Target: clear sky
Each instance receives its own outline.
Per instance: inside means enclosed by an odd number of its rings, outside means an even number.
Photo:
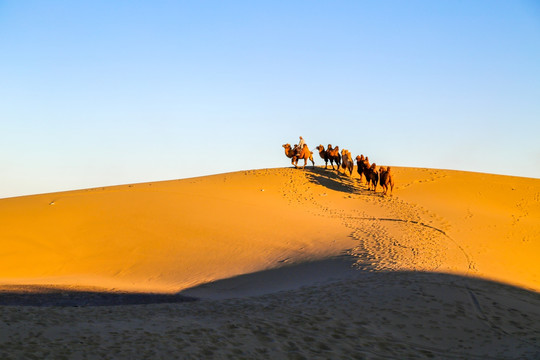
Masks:
[[[536,1],[274,1],[0,1],[0,197],[5,197],[127,183],[184,178],[239,170],[290,166],[281,144],[296,143],[302,134],[310,148],[331,143],[350,150],[354,156],[363,153],[377,164],[466,170],[540,178],[540,3]],[[316,153],[316,164],[323,164]]]

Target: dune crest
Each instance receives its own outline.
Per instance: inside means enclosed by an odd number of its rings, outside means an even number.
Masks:
[[[227,278],[348,255],[362,270],[429,271],[470,275],[496,280],[540,291],[540,266],[535,259],[540,249],[540,180],[443,170],[392,167],[396,184],[393,197],[370,192],[354,178],[344,177],[323,169],[270,169],[247,171],[197,178],[109,187],[4,199],[0,200],[0,236],[3,250],[0,254],[0,284],[56,285],[103,288],[109,290],[174,293],[206,283]]]

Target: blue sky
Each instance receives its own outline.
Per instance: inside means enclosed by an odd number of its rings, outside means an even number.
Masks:
[[[0,1],[0,167],[0,198],[90,187],[191,177],[239,170],[290,166],[281,145],[303,136],[310,147],[331,143],[350,150],[355,155],[363,153],[379,164],[466,170],[540,178],[540,3],[531,1],[158,1]]]

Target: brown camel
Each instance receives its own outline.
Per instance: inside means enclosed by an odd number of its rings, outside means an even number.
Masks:
[[[388,189],[390,189],[390,195],[392,195],[394,184],[393,178],[391,172],[391,168],[389,167],[386,168],[382,167],[379,170],[379,183],[383,189],[383,195],[387,195]]]
[[[363,161],[363,167],[362,165],[364,175],[366,179],[367,184],[369,187],[369,181],[370,165],[369,158],[367,155]]]
[[[376,167],[376,163],[372,163],[365,173],[365,174],[367,181],[368,189],[376,192],[376,188],[378,183],[379,177]]]
[[[339,152],[339,146],[334,147],[333,149],[331,144],[328,144],[328,146],[326,152],[329,160],[332,166],[333,170],[337,170],[334,167],[334,162],[335,162],[337,166],[337,168],[338,172],[341,164],[341,156]]]
[[[328,160],[329,160],[328,154],[323,145],[320,145],[315,148],[319,151],[320,158],[321,157],[325,162],[325,169],[327,169]]]
[[[354,165],[350,151],[343,149],[341,153],[342,161],[341,166],[344,170],[345,175],[348,169],[349,172],[351,177],[353,172]]]
[[[288,143],[281,146],[285,149],[285,155],[293,160],[291,160],[291,163],[296,167],[294,168],[298,168],[297,164],[299,159],[304,159],[304,164],[302,167],[303,170],[307,164],[308,158],[312,163],[314,168],[313,152],[310,151],[307,145],[304,145],[298,156],[297,153],[296,149],[291,148],[290,144],[289,145]]]
[[[365,171],[365,162],[364,164],[365,159],[363,154],[360,155],[356,157],[357,167],[357,171],[360,177],[360,183],[362,183],[362,178]]]

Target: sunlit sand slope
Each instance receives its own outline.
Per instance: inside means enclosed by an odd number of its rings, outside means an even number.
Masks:
[[[0,255],[0,283],[49,284],[93,286],[122,290],[174,292],[200,283],[279,266],[291,262],[327,257],[353,245],[346,228],[341,227],[340,219],[322,217],[310,210],[290,203],[298,197],[296,180],[304,178],[301,173],[288,170],[262,170],[212,176],[185,180],[129,185],[6,199],[0,201],[0,236],[2,247]]]
[[[470,266],[467,273],[540,291],[540,264],[537,259],[540,252],[540,180],[536,179],[454,171],[407,169],[399,169],[400,184],[398,191],[400,199],[409,203],[413,203],[439,217],[442,228],[446,231],[447,239],[458,245],[467,258]]]
[[[47,284],[147,292],[176,292],[209,282],[281,267],[327,259],[344,254],[351,256],[359,270],[415,270],[445,272],[483,277],[540,291],[540,266],[536,258],[540,251],[540,180],[452,171],[395,167],[393,171],[396,183],[393,197],[367,191],[356,174],[352,179],[321,168],[301,170],[289,169],[272,169],[241,172],[189,179],[101,188],[5,199],[0,200],[0,284]]]

